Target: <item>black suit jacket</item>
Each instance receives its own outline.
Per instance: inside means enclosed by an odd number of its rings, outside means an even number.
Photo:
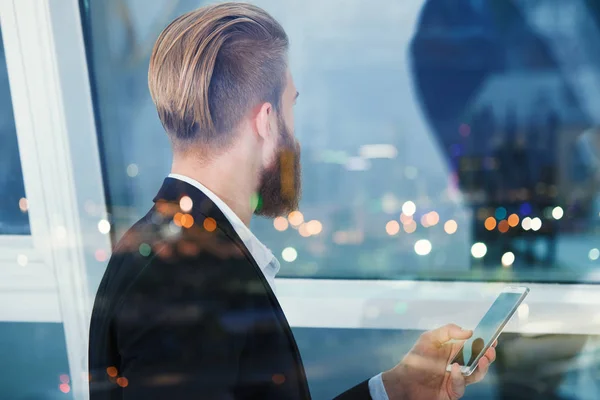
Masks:
[[[301,358],[291,330],[276,298],[255,261],[225,216],[211,200],[195,187],[175,179],[167,178],[155,200],[155,205],[148,214],[130,229],[116,246],[98,290],[91,320],[89,349],[90,391],[91,400],[123,399],[127,400],[178,399],[310,399],[310,394]],[[340,399],[370,399],[367,381],[340,395]],[[179,208],[179,200],[189,195],[194,207],[187,214]]]

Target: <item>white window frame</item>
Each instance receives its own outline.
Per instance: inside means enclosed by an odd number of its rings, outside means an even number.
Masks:
[[[0,321],[58,322],[63,324],[73,393],[76,399],[87,399],[87,348],[89,316],[94,295],[106,262],[96,261],[95,254],[99,251],[110,257],[110,239],[98,230],[98,222],[106,217],[105,200],[78,1],[74,0],[0,0],[0,16],[26,194],[29,205],[31,236],[0,236],[0,300],[4,306],[0,308]],[[17,256],[27,255],[28,263],[23,267],[18,265]]]

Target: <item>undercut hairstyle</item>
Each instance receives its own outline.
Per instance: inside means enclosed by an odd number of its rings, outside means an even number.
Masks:
[[[287,54],[290,40],[281,25],[261,8],[246,3],[224,3],[202,7],[182,15],[169,24],[159,36],[151,54],[148,77],[149,89],[160,119],[176,149],[185,149],[187,144],[195,143],[213,148],[222,148],[229,143],[237,126],[252,108],[264,102],[271,103],[275,111],[280,111],[282,95],[286,84]]]

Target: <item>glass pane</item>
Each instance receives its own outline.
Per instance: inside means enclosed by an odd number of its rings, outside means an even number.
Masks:
[[[315,1],[309,5],[265,0],[257,2],[279,19],[291,37],[291,67],[302,96],[296,108],[296,134],[303,144],[303,199],[300,207],[305,219],[321,221],[322,233],[303,238],[295,228],[277,232],[272,221],[255,219],[252,230],[279,256],[285,247],[294,247],[299,255],[293,263],[283,262],[281,276],[350,278],[572,281],[597,281],[600,251],[596,242],[600,226],[599,167],[600,131],[595,129],[600,91],[598,76],[600,60],[596,55],[598,8],[589,2],[559,2],[465,1],[456,6],[449,0],[357,2],[336,6]],[[119,235],[145,212],[170,165],[170,147],[147,91],[147,68],[152,45],[159,32],[176,15],[202,5],[203,1],[142,2],[130,0],[118,2],[87,1],[93,67],[104,155],[113,219]]]
[[[0,234],[25,235],[30,234],[29,219],[27,211],[28,207],[26,198],[17,138],[17,134],[12,105],[4,48],[0,29],[0,194]]]

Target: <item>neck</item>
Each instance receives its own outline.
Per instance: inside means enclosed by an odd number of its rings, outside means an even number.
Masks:
[[[223,156],[208,160],[199,160],[198,157],[175,155],[172,166],[171,173],[187,176],[199,182],[215,194],[232,209],[235,214],[243,221],[246,226],[249,226],[254,211],[251,204],[251,199],[254,194],[256,185],[256,178],[252,177],[252,168],[240,168],[239,166],[244,164],[230,153],[227,157]]]

